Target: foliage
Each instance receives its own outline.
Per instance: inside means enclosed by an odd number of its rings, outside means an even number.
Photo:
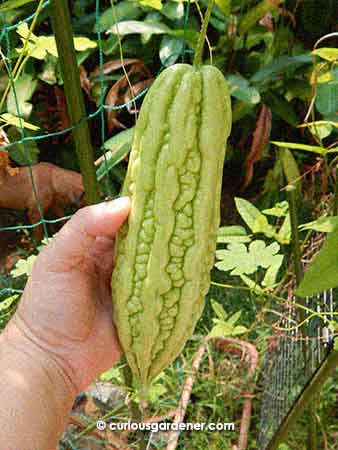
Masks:
[[[238,311],[234,314],[230,316],[227,314],[221,304],[216,302],[215,300],[211,299],[212,307],[216,315],[216,317],[212,319],[214,325],[207,337],[228,337],[237,336],[247,332],[248,331],[246,327],[237,324],[241,316],[242,312]]]
[[[296,184],[302,246],[316,233],[328,233],[324,246],[313,262],[297,292],[300,296],[312,294],[337,285],[337,213],[335,209],[338,123],[338,52],[332,32],[336,11],[336,1],[319,2],[312,0],[306,2],[257,0],[251,1],[215,0],[208,32],[210,47],[205,49],[204,62],[213,62],[223,73],[231,91],[233,110],[233,128],[223,180],[224,225],[219,230],[217,255],[212,286],[205,311],[194,337],[174,364],[156,380],[152,393],[153,413],[164,412],[176,406],[181,388],[202,335],[240,336],[257,345],[262,361],[266,356],[266,337],[272,333],[267,326],[259,322],[262,300],[275,309],[275,294],[289,278],[291,231],[289,211],[283,189],[286,184]],[[200,26],[198,4],[203,12],[208,0],[190,1],[155,0],[102,2],[96,24],[96,0],[73,0],[72,17],[79,68],[88,113],[93,114],[90,121],[92,139],[100,162],[97,172],[104,196],[117,196],[123,182],[133,134],[134,117],[151,82],[163,68],[178,62],[191,62]],[[53,33],[45,10],[36,14],[34,25],[22,23],[1,43],[0,106],[0,145],[8,141],[13,145],[8,148],[12,160],[19,165],[41,160],[50,161],[69,168],[78,168],[70,135],[62,131],[68,128],[66,102]],[[216,421],[240,419],[245,374],[234,370],[235,361],[226,364],[224,356],[211,351],[195,384],[187,418],[193,421],[211,418]],[[337,430],[337,414],[332,408],[336,400],[336,376],[325,387],[320,401],[318,415],[326,434],[327,448],[334,447]],[[233,435],[194,433],[180,436],[180,448],[230,448],[233,444]],[[2,24],[14,24],[36,12],[37,2],[30,0],[7,0],[0,4],[0,20]],[[18,261],[2,287],[10,285],[20,291],[29,275],[37,252],[30,252]],[[4,293],[0,303],[0,329],[4,326],[16,308],[21,294]],[[279,450],[302,449],[308,424],[305,417]],[[124,384],[120,365],[102,375],[102,380]],[[257,449],[258,416],[253,415],[248,449]],[[118,112],[122,114],[115,127],[110,127]],[[260,408],[258,391],[254,411]],[[105,115],[106,123],[102,128],[99,122]],[[331,321],[330,327],[336,331],[336,322]],[[14,144],[25,136],[25,143]],[[10,71],[14,79],[12,86],[9,79]],[[138,100],[132,102],[133,90]],[[100,60],[105,72],[100,73]],[[315,44],[322,35],[325,39]]]
[[[324,291],[338,286],[338,250],[337,252],[338,244],[338,228],[336,228],[329,233],[325,242],[322,248],[315,258],[313,262],[310,266],[296,292],[300,297],[313,296]]]

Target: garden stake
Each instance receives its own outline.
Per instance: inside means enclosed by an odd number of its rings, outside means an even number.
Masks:
[[[88,125],[86,118],[86,111],[81,86],[79,72],[74,45],[68,0],[52,0],[51,5],[51,12],[52,24],[55,36],[67,102],[68,109],[73,129],[73,134],[81,172],[86,193],[87,201],[90,204],[98,203],[100,199],[95,169],[93,152]]]

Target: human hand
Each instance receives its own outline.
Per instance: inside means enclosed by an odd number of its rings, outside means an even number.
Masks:
[[[79,210],[40,254],[35,262],[32,273],[27,283],[18,309],[4,332],[10,342],[21,343],[20,347],[30,346],[44,352],[43,357],[53,359],[72,383],[76,394],[80,392],[102,372],[111,367],[121,354],[116,334],[112,322],[112,304],[110,283],[113,266],[113,247],[115,234],[127,217],[130,207],[130,199],[126,197],[117,200],[87,207]]]

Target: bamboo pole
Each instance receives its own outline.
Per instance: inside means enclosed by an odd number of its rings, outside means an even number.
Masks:
[[[85,119],[86,113],[83,95],[81,87],[79,72],[74,45],[68,0],[52,0],[51,5],[51,15],[53,28],[55,36],[61,70],[64,83],[64,88],[66,96],[69,115],[73,128],[73,133],[77,154],[82,175],[88,203],[91,204],[98,203],[100,198],[94,163],[94,158],[88,125]]]

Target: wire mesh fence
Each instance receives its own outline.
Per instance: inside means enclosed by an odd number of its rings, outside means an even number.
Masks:
[[[262,398],[260,422],[259,449],[265,450],[303,391],[332,348],[334,335],[333,330],[329,328],[329,323],[334,320],[338,307],[338,291],[331,289],[313,297],[307,297],[304,306],[305,314],[300,315],[299,300],[293,294],[293,288],[291,287],[288,300],[280,309],[281,318],[278,323],[278,329],[270,340],[263,367]],[[319,249],[319,244],[322,240],[322,236],[318,235],[309,244],[303,262],[305,267]],[[317,408],[313,405],[313,412]]]

